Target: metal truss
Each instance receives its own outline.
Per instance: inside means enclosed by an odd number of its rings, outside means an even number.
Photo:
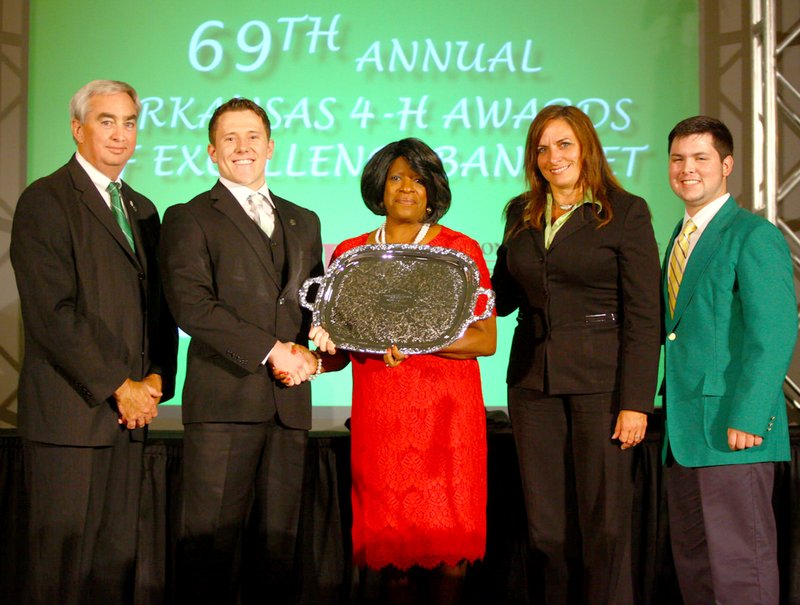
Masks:
[[[751,7],[752,47],[752,93],[753,167],[752,199],[754,211],[759,212],[782,230],[789,244],[796,273],[800,273],[800,240],[793,227],[789,225],[783,211],[783,203],[789,195],[800,183],[800,164],[792,170],[781,172],[779,164],[779,145],[781,126],[787,124],[792,127],[789,131],[800,132],[800,115],[792,108],[800,103],[800,85],[790,80],[797,77],[796,68],[790,72],[788,54],[791,46],[800,43],[800,21],[782,29],[788,32],[779,39],[780,22],[778,0],[753,0]],[[800,411],[800,385],[787,374],[784,384],[784,392],[788,405]]]
[[[18,297],[9,256],[9,247],[12,218],[17,200],[26,183],[25,156],[27,130],[28,12],[28,0],[1,0],[0,5],[0,285],[0,308],[2,312],[0,319],[0,428],[14,427],[17,423],[17,387],[22,347],[22,336]]]

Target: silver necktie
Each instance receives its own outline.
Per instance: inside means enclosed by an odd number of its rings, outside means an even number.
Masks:
[[[274,214],[273,209],[269,201],[260,193],[252,193],[247,199],[250,206],[251,217],[270,238],[274,230]]]

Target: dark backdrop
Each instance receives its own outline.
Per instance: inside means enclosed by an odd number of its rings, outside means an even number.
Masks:
[[[348,433],[312,433],[306,462],[304,496],[299,538],[302,542],[303,604],[377,603],[378,573],[360,573],[351,566],[349,440]],[[523,604],[540,602],[536,563],[527,554],[525,520],[515,450],[507,416],[495,411],[488,416],[489,478],[487,553],[485,559],[471,567],[466,580],[469,604]],[[136,602],[141,605],[170,605],[175,602],[174,575],[174,554],[181,499],[182,434],[153,433],[146,448],[141,513]],[[655,415],[647,441],[636,450],[636,492],[634,550],[640,602],[644,604],[680,604],[670,553],[664,494],[661,489],[659,414]],[[12,431],[0,432],[0,604],[22,604],[21,581],[25,567],[24,538],[25,505],[21,442]],[[779,464],[774,497],[779,533],[783,604],[800,604],[800,570],[798,566],[800,515],[798,508],[800,429],[792,430],[792,462]]]

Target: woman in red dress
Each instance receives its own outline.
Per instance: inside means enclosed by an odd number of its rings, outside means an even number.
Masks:
[[[422,597],[406,572],[415,567],[438,571],[430,585],[432,603],[457,603],[467,563],[484,557],[486,526],[486,424],[477,356],[494,354],[496,343],[495,317],[473,323],[461,338],[437,353],[407,356],[391,345],[383,355],[337,352],[323,328],[313,328],[310,336],[323,352],[323,371],[336,371],[351,361],[353,370],[351,444],[353,526],[352,533],[355,564],[376,569],[386,568],[390,579],[388,598],[395,602],[410,602]],[[361,184],[362,198],[373,213],[387,217],[385,223],[375,231],[342,242],[334,253],[334,258],[357,246],[374,243],[431,245],[451,248],[468,254],[479,266],[481,287],[490,288],[490,277],[478,244],[470,238],[436,223],[449,208],[451,197],[447,176],[437,155],[421,140],[409,138],[389,144],[372,157],[364,169]]]

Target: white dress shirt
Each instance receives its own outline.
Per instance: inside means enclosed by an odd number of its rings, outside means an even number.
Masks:
[[[103,174],[96,168],[78,152],[76,150],[76,159],[81,166],[87,173],[93,183],[104,200],[108,208],[111,209],[111,201],[109,192],[107,190],[108,186],[111,181],[108,177]],[[122,202],[122,207],[126,217],[130,218],[126,204]],[[121,186],[121,178],[117,183]],[[120,195],[122,198],[122,193],[120,188]]]
[[[257,217],[253,216],[250,203],[247,199],[254,193],[260,193],[267,201],[274,211],[274,204],[269,192],[266,181],[259,189],[255,191],[248,187],[234,182],[220,176],[219,180],[231,193],[247,214],[252,219],[258,224],[259,222]],[[274,213],[270,218],[274,221]]]
[[[693,250],[705,229],[718,212],[729,198],[731,194],[725,193],[720,197],[709,203],[699,211],[692,217],[685,212],[682,225],[685,225],[687,221],[691,219],[697,228],[692,234],[689,240],[689,246],[686,258],[686,264],[688,262]],[[673,250],[670,249],[670,256]]]

